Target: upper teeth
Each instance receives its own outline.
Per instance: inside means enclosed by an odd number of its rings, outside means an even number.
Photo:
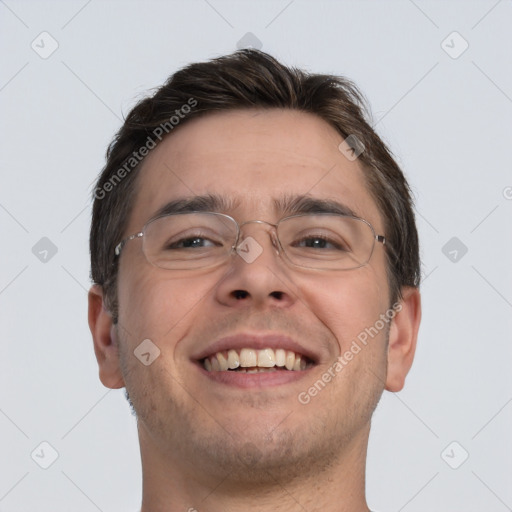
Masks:
[[[239,351],[232,349],[217,353],[204,359],[203,364],[205,369],[209,371],[221,371],[232,370],[240,367],[244,368],[257,367],[263,368],[284,367],[289,370],[297,371],[306,369],[307,363],[305,357],[292,351],[287,351],[283,349],[278,349],[274,350],[270,348],[262,349],[243,348]]]

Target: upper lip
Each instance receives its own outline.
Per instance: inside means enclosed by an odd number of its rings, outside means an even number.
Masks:
[[[256,334],[254,333],[240,333],[224,337],[217,340],[195,355],[192,359],[200,360],[213,355],[218,352],[225,351],[232,349],[239,351],[244,348],[263,349],[267,348],[288,350],[305,356],[310,359],[313,363],[317,362],[319,358],[317,354],[305,347],[297,341],[285,335],[277,333]]]

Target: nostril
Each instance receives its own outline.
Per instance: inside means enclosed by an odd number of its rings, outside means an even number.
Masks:
[[[275,291],[270,293],[271,296],[279,300],[281,300],[283,297],[283,292],[279,291]]]
[[[237,299],[243,299],[247,297],[248,296],[248,292],[244,290],[236,290],[232,292],[233,296]]]

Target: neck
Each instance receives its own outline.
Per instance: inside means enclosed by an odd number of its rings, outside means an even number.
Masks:
[[[143,498],[141,512],[226,512],[240,510],[250,510],[256,512],[301,512],[315,509],[324,512],[368,512],[365,497],[365,466],[369,427],[327,466],[316,472],[306,468],[295,473],[269,469],[266,479],[258,481],[245,479],[240,474],[223,470],[213,471],[201,464],[200,460],[192,461],[183,456],[165,452],[158,448],[144,429],[139,426],[143,479]],[[281,476],[285,473],[289,475],[286,479]]]

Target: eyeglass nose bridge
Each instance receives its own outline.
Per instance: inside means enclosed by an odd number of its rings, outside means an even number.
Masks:
[[[238,249],[243,243],[247,237],[242,237],[242,227],[248,224],[254,223],[259,224],[265,224],[271,227],[271,228],[268,232],[270,236],[272,245],[275,250],[277,255],[281,255],[281,248],[279,239],[277,233],[277,229],[278,225],[266,221],[258,220],[249,220],[251,221],[246,221],[238,225],[238,233],[237,238],[232,248],[233,250],[237,251]]]

